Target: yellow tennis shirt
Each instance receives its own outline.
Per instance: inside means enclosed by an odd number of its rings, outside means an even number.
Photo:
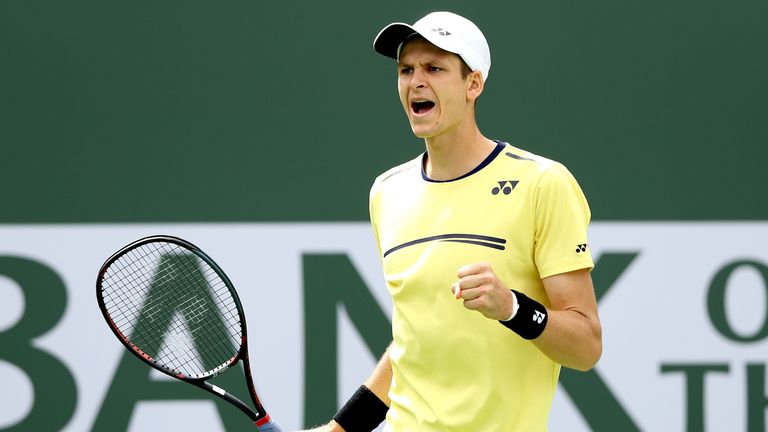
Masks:
[[[470,263],[489,262],[502,282],[549,307],[541,278],[594,266],[587,245],[587,228],[590,218],[589,206],[575,179],[563,165],[500,142],[494,151],[473,171],[457,179],[443,182],[430,181],[422,171],[423,155],[378,176],[371,190],[370,216],[381,256],[385,279],[393,301],[393,343],[390,354],[393,371],[386,431],[404,432],[425,431],[511,432],[516,431],[545,431],[560,367],[530,343],[499,323],[467,309],[450,293],[459,268]]]

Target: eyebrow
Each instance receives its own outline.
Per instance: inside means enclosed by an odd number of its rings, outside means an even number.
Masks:
[[[436,66],[443,67],[448,66],[448,62],[445,61],[438,58],[430,58],[428,61],[422,62],[419,64],[429,66]],[[415,63],[411,62],[403,62],[402,60],[397,63],[398,67],[404,66],[409,67],[413,67]]]

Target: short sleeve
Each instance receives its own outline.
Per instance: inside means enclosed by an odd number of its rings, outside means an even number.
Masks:
[[[561,164],[555,163],[542,172],[534,198],[536,228],[534,250],[534,258],[541,278],[586,268],[591,269],[594,265],[588,245],[587,232],[591,216],[590,210],[585,196],[573,175]]]

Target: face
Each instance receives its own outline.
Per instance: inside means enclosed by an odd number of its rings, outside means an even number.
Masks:
[[[456,55],[443,50],[423,39],[418,38],[408,42],[402,49],[398,65],[398,87],[400,99],[415,135],[421,138],[430,138],[438,136],[459,127],[466,121],[474,121],[474,102],[482,90],[482,82],[479,72],[472,72],[466,78],[462,76],[462,60]]]

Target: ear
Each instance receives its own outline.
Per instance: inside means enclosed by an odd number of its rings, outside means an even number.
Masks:
[[[484,89],[484,82],[481,71],[473,71],[468,75],[466,80],[467,86],[467,99],[473,103],[482,93]]]

